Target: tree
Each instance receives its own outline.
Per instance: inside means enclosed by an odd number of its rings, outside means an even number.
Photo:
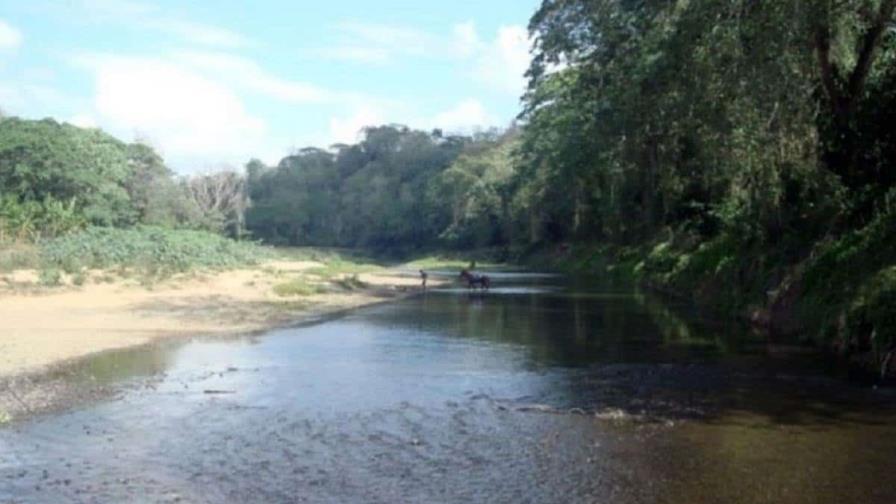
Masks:
[[[858,120],[865,109],[874,109],[887,105],[880,102],[881,95],[869,93],[869,87],[875,88],[875,81],[887,75],[885,68],[876,71],[875,64],[881,60],[892,68],[892,56],[894,49],[894,13],[896,9],[896,0],[853,0],[840,2],[818,1],[813,3],[810,20],[819,77],[822,85],[824,114],[820,116],[824,147],[824,157],[827,167],[838,175],[848,187],[854,190],[883,181],[892,186],[892,178],[887,179],[880,177],[879,165],[861,159],[863,147],[868,147],[863,129],[869,126],[869,122]]]
[[[136,215],[124,185],[130,173],[127,145],[99,130],[78,128],[68,124],[60,124],[50,119],[38,121],[10,118],[0,121],[0,187],[5,194],[13,195],[21,201],[42,201],[48,199],[63,201],[75,201],[76,208],[91,223],[103,225],[125,224],[133,221]]]
[[[849,135],[824,125],[847,123],[868,133],[871,121],[842,120],[843,112],[827,113],[824,86],[839,96],[854,96],[847,84],[822,86],[827,71],[816,61],[837,61],[837,68],[851,68],[853,76],[878,76],[883,68],[874,68],[875,54],[891,53],[892,37],[879,26],[893,22],[891,1],[858,1],[792,0],[764,3],[750,1],[660,2],[545,0],[529,24],[536,44],[522,119],[526,121],[522,152],[529,181],[544,180],[544,185],[531,191],[546,228],[554,229],[553,237],[590,236],[637,242],[670,226],[687,226],[707,235],[724,228],[746,239],[775,242],[791,231],[822,230],[841,206],[837,177],[849,187],[861,186],[843,174],[852,161],[835,161],[829,153],[855,156],[856,148],[842,148]],[[838,49],[826,51],[823,41],[830,26]],[[554,198],[558,184],[571,198]],[[844,50],[860,42],[855,54]],[[861,82],[861,78],[847,77],[839,80]],[[822,151],[825,162],[816,162]]]
[[[282,159],[276,168],[265,169],[256,164],[248,168],[252,205],[247,216],[248,227],[254,235],[278,243],[337,246],[359,246],[383,248],[417,247],[435,242],[440,232],[440,207],[427,198],[428,188],[438,173],[447,168],[463,149],[465,141],[413,130],[398,124],[366,128],[362,141],[356,145],[333,145],[332,152],[312,148],[302,149]]]
[[[248,199],[246,189],[246,179],[238,173],[230,171],[223,171],[217,173],[193,176],[184,180],[183,185],[190,202],[198,211],[200,227],[224,233],[232,237],[238,238],[243,235],[245,227],[245,212],[248,205]]]
[[[511,129],[499,138],[487,137],[471,142],[460,156],[447,168],[434,177],[428,185],[429,205],[436,209],[435,214],[439,220],[434,223],[434,229],[440,230],[439,237],[444,243],[456,247],[482,247],[507,245],[512,241],[514,219],[510,211],[510,199],[514,191],[513,185],[517,175],[512,154],[517,146],[518,132]]]
[[[172,226],[183,224],[186,218],[188,202],[184,193],[178,186],[171,171],[165,164],[161,156],[150,146],[140,142],[128,145],[128,164],[130,168],[130,176],[123,182],[135,211],[135,221],[146,224]]]

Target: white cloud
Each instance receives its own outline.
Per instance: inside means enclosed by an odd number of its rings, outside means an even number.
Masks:
[[[330,131],[331,143],[356,143],[360,138],[360,133],[362,129],[368,126],[376,126],[385,123],[384,116],[381,111],[369,106],[362,106],[351,115],[346,117],[334,117],[330,119]]]
[[[441,128],[449,132],[468,132],[477,128],[495,125],[497,121],[490,115],[486,111],[483,105],[478,100],[472,99],[467,99],[462,101],[452,108],[436,115],[430,122],[429,127],[434,128]]]
[[[496,90],[521,96],[527,82],[524,75],[531,61],[530,49],[531,45],[526,29],[521,26],[512,25],[500,27],[495,40],[489,43],[477,56],[473,73],[476,80]]]
[[[254,156],[273,161],[289,149],[283,131],[268,133],[268,125],[259,117],[248,111],[243,99],[249,99],[251,94],[262,96],[291,105],[326,105],[355,107],[353,112],[345,117],[334,117],[316,140],[323,145],[334,141],[357,142],[358,131],[365,126],[381,124],[386,116],[380,110],[394,110],[398,105],[394,102],[356,93],[333,91],[307,83],[282,78],[267,71],[253,60],[224,52],[181,50],[154,57],[87,54],[74,57],[73,64],[92,72],[96,83],[92,111],[74,116],[69,122],[82,125],[99,126],[125,139],[141,136],[153,142],[172,164],[182,171],[223,162],[238,164]]]
[[[16,49],[21,45],[23,37],[19,30],[1,19],[0,20],[0,50],[11,50]]]
[[[74,6],[91,15],[96,16],[119,18],[127,18],[142,17],[157,13],[159,9],[155,6],[147,3],[130,0],[80,0],[80,6]]]
[[[452,27],[450,35],[436,34],[411,27],[383,24],[352,21],[342,23],[336,26],[337,40],[330,45],[308,51],[313,55],[327,59],[365,63],[380,64],[394,62],[400,58],[421,57],[449,59],[470,57],[484,46],[477,36],[473,21],[458,24]]]
[[[45,82],[51,82],[56,80],[57,76],[56,70],[47,66],[38,66],[34,67],[28,67],[21,71],[21,78],[26,81]]]
[[[305,52],[327,59],[359,63],[378,64],[392,63],[401,59],[424,58],[458,62],[475,81],[496,91],[519,96],[524,91],[526,83],[524,75],[531,61],[531,42],[525,27],[518,25],[508,25],[499,27],[492,40],[484,39],[478,34],[474,21],[468,21],[451,26],[450,34],[436,34],[409,27],[359,22],[346,22],[337,26],[337,40],[331,45]]]
[[[407,54],[423,54],[433,42],[433,37],[424,31],[414,28],[392,25],[355,22],[346,22],[339,25],[339,29],[359,47],[377,47],[386,49],[392,52]]]
[[[343,61],[370,64],[381,64],[388,63],[392,56],[389,50],[381,47],[368,47],[344,45],[315,49],[309,52],[314,55],[328,60]]]
[[[65,121],[73,125],[84,128],[97,128],[97,123],[95,119],[92,114],[82,113],[84,114],[78,114]]]
[[[265,141],[266,123],[246,111],[242,101],[232,89],[181,65],[158,59],[134,57],[94,56],[81,59],[94,73],[96,87],[94,101],[96,122],[121,136],[143,135],[161,147],[165,154],[178,159],[199,158],[233,161],[248,158],[256,147]]]
[[[308,51],[312,55],[326,59],[364,63],[379,64],[391,62],[397,57],[422,56],[439,47],[439,40],[425,31],[410,27],[353,21],[348,21],[336,25],[338,40],[330,45]]]
[[[499,121],[486,111],[481,102],[471,98],[460,101],[450,108],[430,116],[416,115],[412,108],[398,103],[368,104],[358,106],[347,116],[337,116],[330,119],[329,138],[323,143],[355,143],[361,139],[361,131],[368,126],[377,126],[385,124],[401,124],[426,131],[438,128],[450,133],[469,133],[479,129],[498,125]]]
[[[320,144],[358,141],[363,127],[395,122],[426,130],[437,128],[459,134],[500,124],[480,101],[471,97],[447,104],[444,110],[422,114],[415,105],[397,97],[387,98],[332,89],[271,73],[254,60],[227,50],[255,44],[249,38],[220,28],[179,20],[154,5],[127,0],[74,0],[81,4],[91,4],[99,9],[89,20],[125,23],[130,28],[174,35],[181,49],[151,56],[96,54],[76,58],[76,64],[89,70],[96,81],[92,104],[69,104],[61,115],[74,124],[101,127],[127,140],[139,134],[157,145],[172,165],[182,169],[219,162],[238,164],[257,154],[272,160],[290,140],[288,131],[271,131],[252,100],[262,96],[288,105],[324,105],[338,110],[313,133],[295,133],[301,135],[317,135]],[[493,37],[480,37],[473,22],[461,23],[438,35],[407,27],[354,22],[339,24],[340,41],[318,52],[327,57],[369,63],[387,63],[402,58],[435,58],[450,63],[460,75],[499,92],[519,95],[524,87],[523,74],[529,64],[529,40],[523,26],[502,26]],[[0,99],[11,93],[0,84]],[[304,111],[296,107],[296,116]]]
[[[171,36],[182,42],[210,47],[231,49],[255,46],[255,42],[243,34],[221,27],[186,20],[165,11],[155,4],[131,0],[77,0],[68,5],[67,15],[98,24],[112,24],[138,30],[148,31]]]
[[[216,78],[230,82],[239,87],[285,102],[298,104],[315,103],[324,103],[341,99],[339,94],[308,83],[284,79],[271,74],[249,59],[224,53],[196,51],[181,51],[173,54],[172,59],[187,66],[215,74]]]
[[[454,41],[454,49],[460,56],[465,57],[471,56],[480,48],[482,44],[476,32],[475,24],[471,21],[455,25],[452,30]]]
[[[147,19],[143,26],[182,38],[184,41],[212,47],[229,48],[237,48],[250,47],[256,45],[251,39],[239,33],[219,27],[169,18]]]
[[[21,113],[33,107],[39,107],[51,110],[63,109],[71,104],[72,99],[53,87],[42,84],[32,83],[20,83],[16,84],[0,84],[0,103],[5,107],[9,107],[9,112]]]

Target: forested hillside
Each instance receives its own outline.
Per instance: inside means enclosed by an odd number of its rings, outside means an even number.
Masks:
[[[0,234],[37,240],[85,227],[145,224],[202,229],[274,244],[354,247],[406,254],[429,249],[491,249],[499,256],[634,278],[664,291],[730,312],[745,314],[776,332],[836,346],[879,366],[896,344],[896,33],[893,0],[662,1],[545,0],[530,21],[533,56],[519,120],[505,131],[462,136],[389,125],[367,127],[358,144],[299,149],[272,167],[254,159],[239,172],[176,179],[151,147],[123,143],[101,132],[58,123],[7,118],[0,121]]]
[[[542,241],[568,240],[587,244],[578,257],[566,258],[592,270],[621,269],[668,292],[743,313],[780,334],[794,334],[808,340],[831,342],[862,359],[883,361],[896,343],[896,194],[894,190],[896,69],[895,0],[834,2],[821,0],[661,2],[548,1],[534,15],[529,26],[536,43],[525,107],[519,173],[528,184],[539,184],[531,193],[530,210],[540,217]]]
[[[355,145],[337,145],[330,151],[308,148],[282,159],[276,167],[267,167],[255,159],[247,166],[249,193],[252,204],[246,215],[248,229],[252,235],[273,243],[295,245],[316,245],[371,248],[383,251],[413,251],[428,247],[481,247],[505,245],[512,241],[509,227],[516,217],[511,186],[513,171],[511,156],[517,132],[485,133],[472,136],[444,136],[438,131],[427,133],[398,125],[366,128],[363,141]]]

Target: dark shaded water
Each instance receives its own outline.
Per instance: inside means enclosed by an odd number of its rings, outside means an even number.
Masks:
[[[655,299],[616,289],[564,285],[548,277],[509,275],[498,278],[491,294],[469,296],[464,290],[448,290],[369,309],[316,325],[277,331],[263,337],[223,341],[200,341],[106,354],[81,364],[77,374],[86,380],[121,384],[115,399],[0,429],[0,502],[449,502],[896,503],[896,417],[892,393],[849,385],[832,374],[818,357],[773,346],[734,327],[707,327],[684,320]]]

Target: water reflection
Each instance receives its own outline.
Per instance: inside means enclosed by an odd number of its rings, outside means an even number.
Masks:
[[[161,342],[151,345],[146,345],[137,350],[132,349],[114,350],[101,353],[89,359],[79,361],[72,366],[59,370],[68,380],[83,381],[104,384],[112,384],[137,377],[150,377],[165,371],[172,365],[175,355],[180,344],[173,342]]]
[[[896,503],[896,488],[886,484],[892,473],[896,441],[892,400],[874,391],[854,387],[824,375],[808,356],[786,354],[770,359],[763,340],[736,326],[719,326],[686,317],[655,298],[623,286],[563,283],[555,278],[505,274],[490,294],[449,289],[365,310],[323,324],[277,331],[263,338],[189,342],[107,354],[79,365],[75,374],[86,379],[135,384],[117,399],[0,430],[0,502],[123,501],[166,502],[675,502]]]
[[[371,314],[368,321],[386,326],[411,325],[416,330],[449,334],[453,336],[523,346],[531,355],[531,367],[576,366],[592,365],[597,362],[651,362],[723,355],[737,350],[737,340],[746,334],[741,328],[733,328],[730,333],[699,332],[655,298],[631,291],[603,292],[567,291],[556,285],[516,286],[510,285],[486,293],[445,290],[433,292],[413,303],[405,303],[394,309]]]

